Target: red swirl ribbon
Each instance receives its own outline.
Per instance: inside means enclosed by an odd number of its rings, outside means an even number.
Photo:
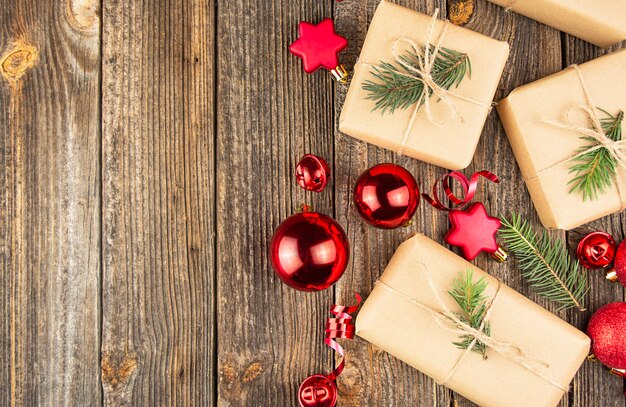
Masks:
[[[499,183],[499,178],[494,174],[488,171],[485,170],[474,173],[469,180],[462,172],[455,171],[445,175],[433,185],[433,198],[424,192],[422,196],[429,204],[438,209],[446,211],[451,211],[457,209],[462,209],[471,202],[475,194],[480,177],[483,177],[495,183]],[[463,197],[461,198],[454,194],[450,186],[450,178],[457,180],[463,189]],[[441,181],[447,199],[452,203],[449,205],[444,205],[440,200],[438,186]]]
[[[361,302],[361,297],[358,293],[354,293],[358,304],[350,306],[346,306],[333,304],[330,311],[335,317],[328,318],[325,327],[325,338],[324,343],[342,356],[342,360],[336,368],[327,377],[331,380],[335,380],[340,375],[344,368],[345,364],[345,353],[343,349],[335,339],[353,339],[355,334],[355,327],[352,321],[353,317],[349,314],[356,312]]]

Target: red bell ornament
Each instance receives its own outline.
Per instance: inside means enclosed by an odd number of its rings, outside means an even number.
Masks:
[[[315,212],[303,212],[291,216],[283,221],[276,230],[272,238],[270,249],[271,263],[278,277],[287,285],[300,291],[318,291],[326,289],[336,282],[345,272],[349,258],[349,245],[347,237],[341,226],[333,219],[325,215]]]
[[[330,171],[327,163],[320,157],[310,154],[305,154],[297,165],[295,174],[298,185],[304,189],[309,191],[322,192],[327,184]]]
[[[377,165],[364,172],[358,179],[354,191],[354,200],[358,211],[362,218],[373,226],[384,229],[393,229],[407,224],[416,212],[420,198],[419,189],[413,176],[404,168],[395,164],[386,163]]]
[[[577,256],[581,264],[588,269],[598,269],[606,267],[613,261],[616,251],[616,245],[612,236],[603,232],[593,232],[586,235],[579,243],[577,249]]]
[[[626,370],[626,302],[614,302],[604,306],[594,313],[589,322],[587,329],[587,333],[592,341],[592,353],[598,360],[611,369],[614,373],[622,375],[622,372]]]

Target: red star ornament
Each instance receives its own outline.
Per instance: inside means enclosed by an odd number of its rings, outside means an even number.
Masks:
[[[499,219],[489,216],[486,211],[484,205],[480,202],[475,202],[467,210],[454,210],[449,213],[449,219],[452,226],[444,238],[445,242],[453,246],[460,247],[463,255],[467,260],[472,260],[476,258],[481,251],[493,254],[501,248],[496,241],[495,235],[502,224]]]
[[[326,18],[316,25],[305,21],[300,22],[299,27],[299,38],[291,44],[290,49],[291,53],[301,58],[303,69],[308,73],[312,73],[321,67],[331,71],[337,80],[341,80],[348,74],[339,62],[338,55],[348,44],[347,40],[335,32],[334,23],[332,19]]]

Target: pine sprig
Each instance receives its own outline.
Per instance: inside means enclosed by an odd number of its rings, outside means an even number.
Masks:
[[[483,294],[488,284],[486,280],[482,277],[477,281],[473,283],[473,270],[469,269],[464,273],[462,273],[451,282],[452,288],[448,292],[463,311],[458,314],[460,320],[475,329],[480,329],[484,319],[487,309],[486,301],[487,297]],[[460,341],[452,343],[460,349],[467,349],[475,339],[472,335],[462,335]],[[479,353],[486,359],[487,346],[483,343],[477,340],[471,351]],[[482,332],[489,336],[490,334],[490,327],[489,322],[486,322],[482,328]]]
[[[523,276],[529,283],[531,288],[538,294],[561,305],[560,309],[577,308],[584,312],[584,300],[588,290],[587,277],[580,269],[578,261],[574,261],[565,248],[561,241],[551,239],[545,230],[540,234],[534,232],[530,224],[518,214],[513,213],[510,220],[502,218],[502,228],[498,231],[503,243],[511,254],[515,256]]]
[[[424,103],[426,98],[431,98],[432,90],[428,88],[428,94],[422,97],[425,90],[423,81],[415,71],[408,69],[400,64],[396,65],[386,62],[381,62],[379,66],[373,68],[371,73],[378,81],[366,80],[361,87],[369,93],[366,99],[376,101],[373,111],[380,110],[382,114],[388,111],[392,114],[398,109],[404,110],[419,102],[421,107]],[[467,54],[442,47],[436,57],[431,73],[434,83],[447,90],[453,87],[458,87],[466,76],[471,77],[471,63]],[[409,49],[400,58],[406,64],[416,69],[420,68],[420,61],[424,64],[424,54],[420,55]],[[430,46],[432,56],[435,47]]]
[[[583,201],[590,199],[597,199],[598,195],[603,193],[608,189],[612,187],[618,165],[617,161],[609,152],[606,148],[601,148],[582,155],[576,159],[578,163],[570,167],[570,173],[574,173],[575,177],[567,184],[572,184],[570,192],[579,192],[583,197]],[[621,124],[624,118],[624,113],[622,110],[615,116],[602,109],[599,109],[607,116],[601,119],[601,123],[602,129],[606,136],[614,141],[619,141],[622,137],[622,128]],[[580,148],[579,153],[585,151],[599,143],[593,137],[581,137],[590,144]]]

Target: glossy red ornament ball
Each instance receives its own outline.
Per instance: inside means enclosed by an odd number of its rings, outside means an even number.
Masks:
[[[577,256],[581,264],[588,269],[597,269],[606,267],[612,262],[615,256],[616,248],[615,242],[612,236],[603,232],[593,232],[586,235],[579,243],[577,250]]]
[[[589,322],[587,329],[587,333],[592,340],[592,352],[598,360],[608,367],[616,369],[626,369],[626,302],[614,302],[604,306],[594,313]]]
[[[311,154],[306,154],[297,165],[295,174],[298,185],[306,190],[317,192],[322,192],[327,184],[329,173],[329,168],[327,163],[321,158]]]
[[[337,389],[335,383],[325,376],[319,374],[310,376],[301,384],[298,394],[299,402],[300,407],[333,407],[336,405],[337,397]]]
[[[349,244],[345,232],[337,222],[328,216],[315,212],[303,212],[291,216],[283,221],[276,230],[272,238],[270,250],[271,262],[276,273],[283,282],[293,288],[303,291],[317,291],[326,289],[337,281],[345,272],[349,258]]]
[[[614,258],[613,271],[615,272],[615,276],[625,288],[626,286],[626,239],[619,244]]]
[[[354,191],[354,200],[358,211],[362,218],[373,226],[384,229],[391,229],[404,225],[412,218],[418,206],[420,197],[419,189],[413,176],[405,169],[399,165],[387,163],[374,166],[363,173],[358,179]]]

